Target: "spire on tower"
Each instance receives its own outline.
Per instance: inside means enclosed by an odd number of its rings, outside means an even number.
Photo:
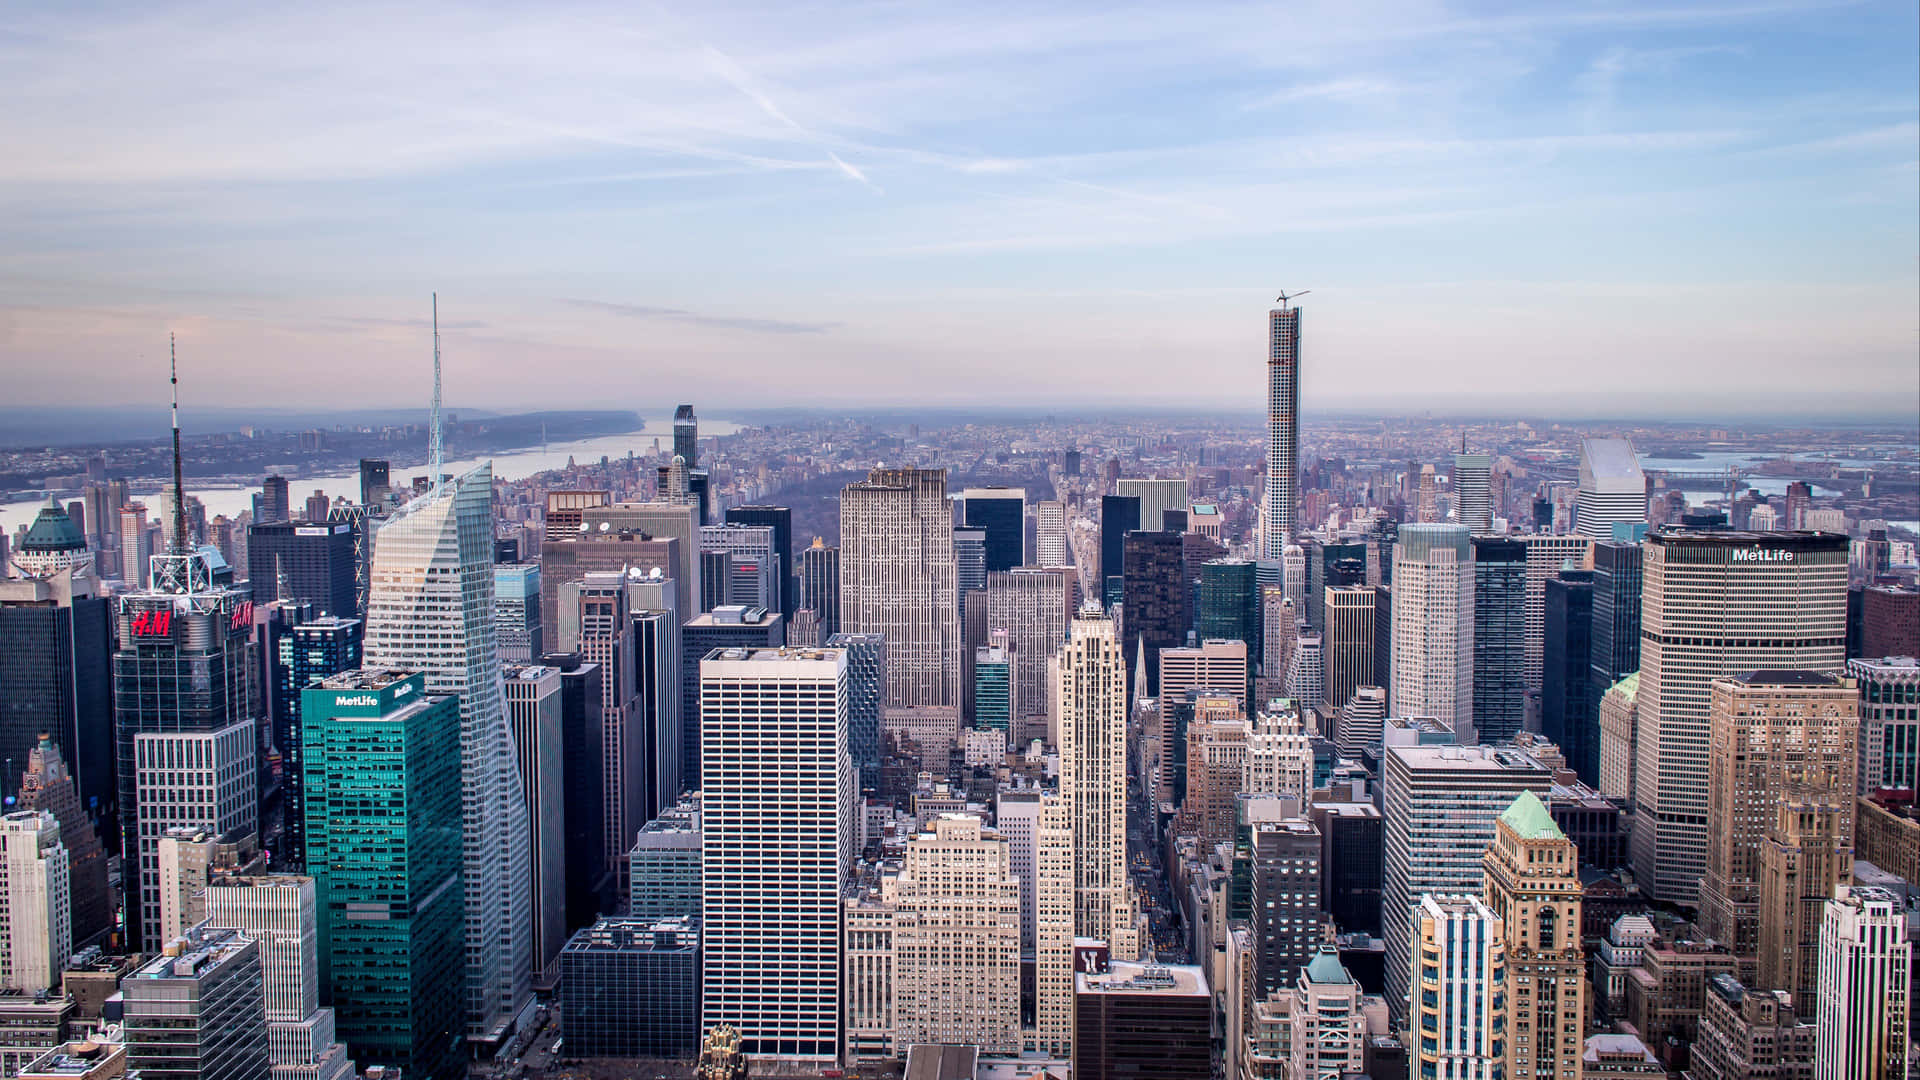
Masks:
[[[183,554],[187,552],[185,532],[183,481],[180,426],[178,416],[178,394],[177,357],[174,335],[170,332],[169,341],[172,400],[171,414],[172,426],[173,480],[173,507],[172,554]]]
[[[437,491],[441,483],[443,468],[443,445],[441,411],[441,367],[440,342],[437,325],[437,291],[432,295],[433,313],[433,352],[434,356],[433,389],[430,424],[429,465],[429,490]]]

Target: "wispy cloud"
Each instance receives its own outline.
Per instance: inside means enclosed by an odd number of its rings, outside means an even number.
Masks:
[[[768,334],[815,334],[828,332],[837,326],[832,323],[810,323],[751,317],[704,314],[680,308],[607,302],[582,299],[563,298],[561,302],[572,306],[626,318],[672,321],[700,327]]]

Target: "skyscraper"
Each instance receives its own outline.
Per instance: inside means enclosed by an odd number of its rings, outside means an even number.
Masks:
[[[1483,860],[1486,906],[1502,921],[1510,986],[1506,1014],[1507,1076],[1517,1077],[1579,1077],[1585,1030],[1585,958],[1582,943],[1582,889],[1579,852],[1554,821],[1547,808],[1532,791],[1523,791],[1495,822],[1495,836]]]
[[[767,598],[767,606],[776,608],[790,619],[800,605],[798,583],[794,570],[792,542],[792,512],[790,507],[770,505],[750,505],[726,508],[725,519],[726,524],[765,527],[773,529],[771,550],[775,565],[774,575],[778,595]]]
[[[379,530],[373,562],[364,654],[367,668],[423,672],[427,693],[458,696],[460,711],[463,866],[469,1034],[485,1042],[499,1038],[531,995],[529,820],[505,712],[493,618],[491,470],[483,465],[456,479],[437,485],[395,513]]]
[[[301,600],[314,604],[318,613],[353,619],[359,615],[356,570],[355,524],[348,522],[281,522],[255,523],[247,532],[248,575],[256,601]]]
[[[832,1065],[839,1054],[841,970],[840,885],[854,855],[856,789],[847,749],[847,659],[842,650],[718,649],[701,661],[703,758],[713,763],[703,789],[703,906],[705,921],[702,1027],[731,1024],[739,1033],[749,1056]]]
[[[268,475],[264,480],[259,504],[254,515],[257,524],[291,521],[291,506],[288,482],[284,476]]]
[[[1323,637],[1327,676],[1326,704],[1336,707],[1344,706],[1360,686],[1374,686],[1375,599],[1372,588],[1362,585],[1327,587],[1325,591],[1326,626]]]
[[[547,652],[540,607],[541,577],[539,563],[497,564],[494,569],[496,640],[502,661],[527,663]]]
[[[1920,659],[1896,657],[1848,659],[1846,674],[1861,686],[1858,793],[1866,796],[1882,789],[1920,793],[1920,707],[1920,663]]]
[[[1390,979],[1388,1005],[1413,1012],[1408,1026],[1416,1033],[1412,1054],[1412,1076],[1488,1080],[1505,1075],[1507,1033],[1501,1006],[1511,992],[1505,953],[1505,933],[1502,921],[1474,894],[1428,893],[1412,908],[1408,929],[1419,964],[1412,1004],[1396,1001]],[[1389,941],[1398,913],[1397,909],[1388,913]]]
[[[260,941],[269,1055],[275,1071],[322,1080],[351,1080],[356,1074],[345,1047],[335,1041],[337,1028],[334,1010],[319,1006],[319,924],[315,879],[304,875],[218,876],[205,891],[206,928],[232,930]]]
[[[1820,938],[1820,982],[1814,1080],[1897,1080],[1908,1075],[1908,1044],[1911,1021],[1911,946],[1907,937],[1904,904],[1892,893],[1882,888],[1841,886],[1826,906]]]
[[[1813,1017],[1817,1011],[1820,934],[1825,906],[1837,888],[1852,882],[1855,851],[1855,799],[1847,791],[1839,794],[1811,792],[1789,796],[1777,806],[1758,851],[1758,985],[1789,991],[1796,1010],[1802,1017]]]
[[[298,623],[277,637],[275,662],[268,667],[274,678],[273,736],[283,764],[281,783],[283,809],[281,845],[286,865],[302,871],[306,857],[304,791],[304,729],[300,712],[303,690],[317,680],[360,667],[362,656],[361,624],[359,620],[328,616]]]
[[[368,669],[333,676],[304,691],[307,763],[309,866],[320,916],[319,981],[329,991],[339,1035],[359,1064],[400,1066],[407,1075],[449,1080],[464,1074],[468,963],[463,951],[469,910],[451,901],[459,897],[463,874],[463,768],[459,702],[430,692],[424,673]],[[512,924],[512,933],[525,940],[531,922]]]
[[[1855,683],[1820,672],[1799,670],[1761,670],[1710,683],[1705,873],[1698,887],[1702,929],[1733,949],[1743,983],[1753,983],[1758,972],[1760,853],[1767,829],[1775,823],[1776,808],[1791,798],[1850,795],[1854,789],[1859,697]],[[1841,836],[1852,836],[1850,802],[1842,812]]]
[[[887,649],[884,634],[842,634],[827,639],[826,646],[845,652],[848,672],[848,701],[849,755],[857,773],[858,790],[865,791],[878,788],[881,759],[880,730],[886,692]]]
[[[1072,819],[1074,865],[1074,936],[1107,941],[1115,958],[1137,958],[1140,949],[1126,856],[1126,666],[1111,619],[1090,609],[1075,616],[1068,641],[1058,653],[1055,697],[1060,711],[1060,789]]]
[[[700,664],[714,649],[780,647],[786,643],[784,622],[778,613],[759,608],[725,605],[685,621],[680,630],[680,690],[681,694],[678,790],[670,794],[701,789],[703,781],[703,730]]]
[[[359,464],[360,488],[360,501],[363,506],[379,505],[385,502],[390,488],[390,464],[388,460],[374,459],[360,459]]]
[[[1251,856],[1255,994],[1262,998],[1291,986],[1314,955],[1323,936],[1320,902],[1323,890],[1322,836],[1312,822],[1297,818],[1250,824],[1248,840]]]
[[[558,956],[568,937],[565,926],[566,853],[564,823],[564,796],[564,714],[560,670],[551,667],[513,664],[503,668],[503,689],[524,799],[530,810],[528,880],[534,974],[537,983],[547,989],[558,976]]]
[[[1525,651],[1526,548],[1518,539],[1496,536],[1472,536],[1474,594],[1473,617],[1473,711],[1475,732],[1486,742],[1504,742],[1523,727],[1526,706]]]
[[[1144,694],[1151,696],[1158,693],[1158,656],[1162,649],[1183,644],[1191,622],[1183,545],[1180,534],[1152,531],[1136,531],[1125,537],[1122,600],[1124,606],[1126,671],[1130,677],[1142,648],[1149,684]]]
[[[1279,307],[1269,311],[1270,339],[1267,366],[1267,425],[1266,486],[1262,517],[1262,557],[1278,560],[1297,531],[1298,489],[1298,405],[1299,401],[1298,360],[1301,308],[1289,306],[1284,298]]]
[[[202,927],[191,930],[167,954],[154,958],[122,982],[127,1073],[137,1070],[143,1076],[187,1075],[203,1080],[253,1080],[270,1074],[261,943],[234,931]]]
[[[989,575],[986,599],[988,629],[1006,631],[1012,659],[1014,683],[1015,725],[1009,734],[1010,744],[1044,735],[1049,696],[1047,665],[1067,636],[1075,577],[1071,569],[1019,568]]]
[[[1708,799],[1701,777],[1709,770],[1711,681],[1752,670],[1839,670],[1843,663],[1848,548],[1845,537],[1784,533],[1690,532],[1662,529],[1650,534],[1644,547],[1642,651],[1638,689],[1634,780],[1635,823],[1631,839],[1635,877],[1658,899],[1691,904],[1706,867]]]
[[[1474,678],[1474,572],[1467,529],[1455,524],[1403,524],[1396,549],[1392,627],[1393,678],[1389,688],[1393,715],[1435,717],[1451,725],[1462,742],[1472,742]]]
[[[76,799],[109,843],[117,843],[111,656],[116,645],[111,618],[111,600],[101,594],[98,579],[86,573],[63,572],[42,580],[0,580],[0,715],[0,755],[23,771],[42,736],[51,736],[66,759],[77,789]],[[13,791],[23,777],[13,774],[0,776],[0,790]]]
[[[1626,439],[1589,438],[1581,440],[1575,526],[1577,532],[1596,541],[1611,540],[1613,523],[1637,524],[1647,522],[1646,481],[1632,443]]]
[[[1194,624],[1199,639],[1238,640],[1246,643],[1249,655],[1258,656],[1261,642],[1262,616],[1254,562],[1243,558],[1223,557],[1209,560],[1201,565],[1199,607],[1195,613]]]
[[[1597,707],[1591,695],[1591,651],[1593,576],[1592,571],[1568,570],[1546,583],[1541,715],[1541,734],[1561,748],[1570,767],[1583,776],[1598,774],[1599,736]]]
[[[821,639],[825,640],[840,632],[840,548],[826,545],[821,537],[816,536],[810,547],[804,550],[799,557],[799,605],[815,612]]]
[[[960,706],[960,627],[951,517],[946,498],[946,474],[944,469],[875,469],[867,480],[848,485],[841,494],[841,625],[844,632],[884,634],[887,642],[888,706]]]
[[[676,407],[673,423],[673,454],[684,459],[686,466],[691,469],[698,464],[698,425],[693,406],[689,404],[681,404]]]
[[[1124,539],[1127,534],[1140,529],[1141,515],[1140,499],[1136,496],[1116,495],[1103,495],[1101,500],[1099,586],[1103,605],[1108,606],[1121,601],[1124,560]]]
[[[73,946],[70,893],[71,887],[69,856],[61,840],[60,824],[51,812],[40,810],[15,810],[0,817],[0,904],[4,904],[4,921],[0,923],[0,987],[32,995],[53,988],[65,968]]]
[[[1020,880],[1013,872],[1009,843],[970,814],[943,814],[906,845],[904,867],[894,882],[893,989],[896,1045],[961,1044],[977,1046],[985,1053],[1018,1054],[1022,1045],[1020,1018]]]
[[[1590,651],[1590,702],[1597,720],[1603,696],[1623,677],[1640,669],[1640,625],[1642,598],[1641,547],[1637,542],[1607,541],[1594,544],[1593,605]],[[1598,785],[1597,759],[1592,777],[1583,772],[1580,779],[1592,786]],[[1570,765],[1578,770],[1582,764],[1570,761]]]
[[[643,739],[638,718],[636,667],[626,574],[618,572],[588,572],[582,581],[563,584],[559,598],[563,624],[570,630],[583,660],[596,665],[601,677],[600,760],[602,768],[600,800],[603,816],[599,831],[602,841],[601,857],[610,866],[618,861],[630,845],[630,838],[651,814],[642,804],[644,774]]]
[[[983,646],[978,649],[974,667],[974,727],[984,730],[1010,731],[1014,710],[1011,652],[1004,644]]]
[[[62,845],[66,848],[69,866],[69,923],[73,945],[83,947],[114,927],[114,892],[110,890],[107,853],[91,818],[81,804],[79,788],[52,740],[44,737],[30,754],[28,768],[19,793],[18,808],[23,811],[44,811],[52,813],[60,825]]]
[[[1464,526],[1474,533],[1483,533],[1492,530],[1493,510],[1490,485],[1491,459],[1489,455],[1460,452],[1453,456],[1453,514],[1455,523]]]
[[[731,523],[723,525],[707,525],[700,529],[701,556],[718,555],[725,588],[724,594],[717,596],[703,584],[703,594],[711,604],[730,603],[761,607],[786,614],[781,576],[787,563],[778,550],[779,530],[773,525]]]
[[[986,568],[988,572],[1001,571],[1028,564],[1025,555],[1025,490],[1020,488],[991,487],[964,489],[961,494],[963,525],[982,530],[986,535]]]
[[[1036,529],[1035,564],[1042,567],[1065,566],[1073,565],[1073,556],[1069,540],[1065,503],[1051,500],[1044,500],[1035,504]]]

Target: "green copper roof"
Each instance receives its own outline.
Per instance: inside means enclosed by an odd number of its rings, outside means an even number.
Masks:
[[[1609,689],[1619,690],[1627,697],[1637,697],[1640,672],[1637,670],[1624,676]]]
[[[86,541],[65,510],[50,500],[40,511],[30,528],[21,546],[23,552],[39,552],[81,550],[86,548]]]
[[[1564,839],[1564,834],[1554,822],[1547,808],[1532,791],[1524,791],[1500,816],[1500,820],[1508,825],[1523,839]]]
[[[1308,981],[1320,984],[1350,984],[1353,980],[1340,962],[1336,950],[1324,946],[1307,965],[1305,971]]]

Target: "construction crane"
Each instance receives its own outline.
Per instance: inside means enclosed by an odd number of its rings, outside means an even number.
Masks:
[[[1279,295],[1277,299],[1284,311],[1290,301],[1300,296],[1308,295],[1312,290],[1304,290],[1300,292],[1289,294],[1283,290]]]

